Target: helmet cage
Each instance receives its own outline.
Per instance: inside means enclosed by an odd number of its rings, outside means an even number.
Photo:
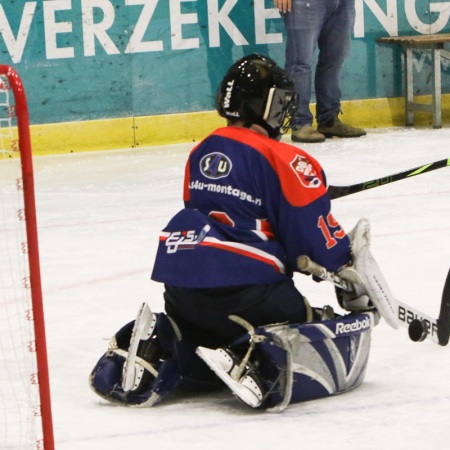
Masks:
[[[277,135],[285,133],[289,127],[292,117],[296,111],[298,102],[297,100],[298,96],[295,92],[289,90],[276,87],[273,87],[269,89],[264,112],[262,116],[262,119]]]

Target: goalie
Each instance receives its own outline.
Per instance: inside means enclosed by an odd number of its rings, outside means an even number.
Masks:
[[[368,357],[371,330],[378,321],[378,312],[394,327],[391,295],[369,249],[369,223],[363,219],[348,236],[333,216],[323,169],[315,159],[297,147],[279,141],[297,107],[297,98],[291,78],[269,58],[254,54],[243,58],[231,66],[218,89],[216,103],[218,113],[227,120],[227,126],[214,131],[191,151],[186,165],[183,198],[185,207],[171,219],[161,234],[152,279],[165,284],[165,313],[152,313],[144,303],[136,319],[118,331],[91,373],[90,384],[94,391],[107,400],[126,405],[154,405],[175,389],[215,389],[226,384],[240,400],[252,407],[281,410],[291,403],[338,393],[354,388],[362,382]],[[351,312],[344,316],[335,315],[329,308],[312,308],[294,285],[293,276],[298,255],[306,255],[330,271],[347,273],[358,286],[354,293],[338,292],[339,304]]]

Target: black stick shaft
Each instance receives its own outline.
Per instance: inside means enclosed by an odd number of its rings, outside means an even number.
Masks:
[[[450,269],[449,271],[446,280],[443,292],[441,304],[440,312],[438,320],[438,334],[440,345],[446,346],[449,341],[450,337]]]
[[[450,166],[450,157],[442,160],[427,164],[418,167],[394,174],[368,181],[346,186],[328,186],[328,192],[332,200],[335,199],[373,188],[404,179],[441,168]]]

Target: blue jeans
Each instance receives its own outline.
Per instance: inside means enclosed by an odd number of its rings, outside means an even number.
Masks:
[[[299,98],[299,108],[291,124],[293,129],[313,122],[313,116],[309,107],[311,101],[312,85],[312,65],[314,61],[314,52],[317,46],[319,50],[318,61],[315,71],[316,118],[319,123],[325,123],[335,118],[339,114],[341,96],[340,83],[341,69],[350,49],[350,37],[355,18],[355,9],[354,0],[293,0],[291,12],[282,14],[285,24],[287,35],[285,68],[293,78]]]

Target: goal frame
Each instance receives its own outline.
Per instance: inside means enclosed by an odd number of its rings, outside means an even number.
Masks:
[[[31,300],[33,312],[33,320],[35,339],[36,364],[38,373],[37,377],[39,390],[40,408],[44,450],[54,450],[54,440],[48,362],[44,315],[40,266],[36,210],[32,153],[28,107],[25,90],[21,78],[13,67],[0,64],[0,75],[6,77],[14,98],[14,115],[17,122],[18,144],[18,150],[20,154],[22,177],[22,187],[25,215],[28,260],[29,268]]]

